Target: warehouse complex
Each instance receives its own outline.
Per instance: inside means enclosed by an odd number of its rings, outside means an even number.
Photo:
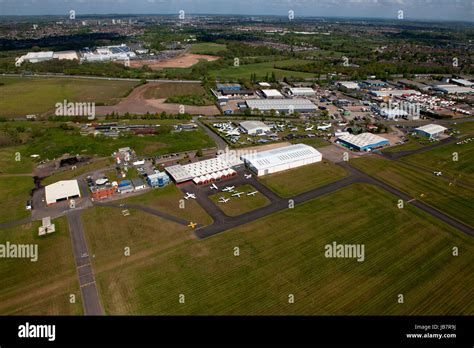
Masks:
[[[437,138],[444,134],[444,132],[448,129],[444,127],[439,125],[433,124],[429,124],[416,128],[415,127],[415,132],[420,135],[430,138],[430,139]]]
[[[296,112],[310,112],[318,110],[316,106],[309,99],[296,98],[294,99],[266,99],[246,100],[247,107],[251,109],[257,109],[261,111],[268,111],[273,110],[281,112],[289,113]]]
[[[351,134],[342,136],[338,138],[337,143],[341,144],[346,147],[360,151],[366,151],[368,152],[381,147],[389,145],[389,141],[383,137],[370,133],[360,133],[362,134],[355,135]]]
[[[64,181],[60,181],[45,187],[45,196],[47,205],[53,204],[71,199],[75,199],[81,197],[79,186],[77,180],[66,180]]]
[[[304,144],[296,144],[293,145],[247,155],[243,155],[241,158],[249,169],[259,176],[270,174],[322,161],[322,157],[321,153],[312,147]]]

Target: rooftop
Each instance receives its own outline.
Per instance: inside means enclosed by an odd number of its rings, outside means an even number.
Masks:
[[[368,146],[377,144],[383,142],[387,142],[388,140],[380,136],[370,133],[360,133],[362,134],[354,135],[352,134],[340,136],[339,139],[354,145],[360,148],[366,147]]]
[[[415,129],[428,133],[429,134],[434,134],[446,131],[448,129],[444,127],[439,125],[433,124],[429,124],[427,125],[421,126]]]
[[[304,144],[295,144],[288,146],[282,147],[266,151],[258,152],[253,154],[243,155],[241,158],[246,161],[250,162],[255,168],[260,169],[274,167],[274,166],[286,164],[314,157],[322,157],[321,153],[311,146]]]

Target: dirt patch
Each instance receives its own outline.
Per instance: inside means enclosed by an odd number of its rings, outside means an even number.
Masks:
[[[167,83],[153,82],[141,86],[133,90],[128,97],[121,100],[118,104],[111,106],[100,106],[96,107],[96,115],[105,115],[114,112],[120,115],[123,115],[127,113],[134,114],[159,113],[164,112],[172,114],[177,114],[180,110],[180,104],[171,104],[165,103],[166,98],[156,99],[149,99],[150,91],[164,86]],[[215,115],[219,114],[219,111],[215,105],[209,106],[185,106],[185,112],[196,115]]]
[[[172,58],[165,60],[155,60],[133,61],[130,62],[130,66],[134,68],[140,68],[145,65],[149,67],[153,70],[160,70],[166,68],[187,68],[192,66],[196,64],[201,60],[212,61],[218,60],[220,57],[208,55],[195,54],[189,53],[185,53],[177,57]]]

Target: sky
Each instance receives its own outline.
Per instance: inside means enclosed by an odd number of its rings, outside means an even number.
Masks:
[[[182,10],[189,14],[223,14],[246,15],[278,15],[287,16],[289,11],[294,11],[295,18],[299,16],[334,17],[389,18],[398,19],[399,11],[403,11],[403,18],[408,19],[443,20],[467,21],[474,22],[474,0],[0,0],[0,15],[67,15],[71,9],[76,11],[76,16],[86,14],[177,14]]]

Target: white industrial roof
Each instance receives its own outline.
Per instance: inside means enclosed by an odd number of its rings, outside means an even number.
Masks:
[[[292,94],[296,95],[300,94],[310,95],[314,95],[315,93],[315,92],[312,88],[306,87],[294,87],[296,88],[291,88],[289,89]]]
[[[435,90],[436,89],[446,93],[474,93],[474,89],[467,87],[466,87],[455,85],[443,84],[445,85],[437,85],[433,86]]]
[[[278,90],[274,89],[265,89],[267,90],[262,90],[262,92],[267,98],[272,97],[277,97],[282,98],[283,96]]]
[[[441,133],[447,130],[448,129],[444,127],[439,125],[433,124],[429,124],[427,125],[421,126],[415,129],[428,133],[429,134],[436,134]]]
[[[288,146],[241,156],[242,159],[249,162],[258,170],[269,168],[294,162],[314,157],[322,157],[321,153],[311,146],[304,144],[296,144]]]
[[[55,52],[54,51],[53,58],[61,60],[71,60],[78,59],[78,55],[76,51],[57,51],[59,52]]]
[[[354,145],[360,148],[379,143],[383,141],[387,141],[388,140],[380,136],[371,133],[365,132],[367,133],[363,133],[356,135],[350,134],[339,137],[339,139]]]
[[[237,165],[242,162],[238,158],[237,161],[233,161],[230,157],[228,161],[227,158],[224,154],[215,158],[210,159],[188,164],[184,165],[176,165],[164,168],[177,182],[181,182],[191,180],[197,177],[205,176],[210,175],[214,173],[228,169],[232,166]]]
[[[349,89],[358,89],[360,88],[357,82],[349,81],[340,81],[339,83],[340,85]]]
[[[53,58],[54,51],[47,51],[45,52],[30,52],[28,53],[24,56],[23,57],[25,60],[30,59],[36,59],[49,58]]]
[[[244,121],[240,123],[240,126],[246,130],[246,131],[251,133],[254,130],[262,129],[263,130],[269,130],[272,128],[270,126],[260,121]]]
[[[264,111],[273,110],[289,110],[291,107],[295,110],[303,110],[307,111],[316,110],[317,107],[309,100],[305,99],[253,99],[249,100],[246,100],[247,106],[252,109],[259,109]]]
[[[66,180],[64,181],[59,181],[53,184],[46,186],[45,189],[46,203],[51,204],[55,203],[59,200],[65,199],[71,197],[80,196],[80,191],[79,186],[77,180]]]
[[[474,86],[474,82],[469,81],[465,79],[451,79],[451,82],[462,85],[466,87]]]

